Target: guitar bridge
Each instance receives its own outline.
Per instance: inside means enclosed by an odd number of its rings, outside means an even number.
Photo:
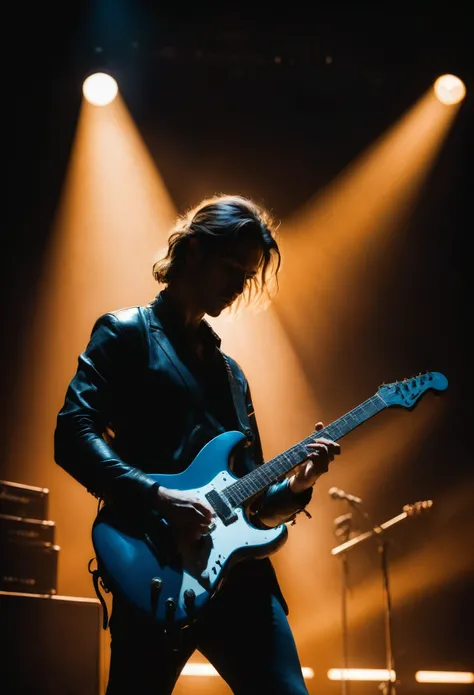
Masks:
[[[226,526],[237,520],[237,515],[234,511],[216,490],[213,490],[206,494],[206,498],[218,516]]]

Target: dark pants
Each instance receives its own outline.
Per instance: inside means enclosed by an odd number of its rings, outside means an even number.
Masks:
[[[239,592],[237,587],[225,588],[208,605],[205,615],[198,624],[181,631],[181,643],[180,648],[167,637],[137,619],[126,606],[114,602],[110,624],[112,640],[109,680],[106,695],[170,695],[183,667],[195,649],[199,650],[216,669],[236,695],[308,695],[296,647],[285,612],[277,598],[267,591],[260,590]]]

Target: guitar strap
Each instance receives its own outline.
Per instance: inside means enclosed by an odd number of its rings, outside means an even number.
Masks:
[[[249,414],[247,408],[247,404],[242,392],[238,385],[232,366],[231,362],[227,356],[221,351],[219,351],[223,358],[226,369],[234,405],[241,429],[246,436],[248,445],[252,443],[255,437],[250,421]]]

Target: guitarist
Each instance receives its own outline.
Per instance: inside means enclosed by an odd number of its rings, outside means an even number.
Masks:
[[[192,542],[207,532],[214,516],[211,508],[185,491],[163,488],[148,474],[177,473],[187,468],[205,444],[226,429],[245,432],[248,444],[234,460],[234,473],[240,477],[264,461],[248,383],[238,364],[220,351],[220,341],[203,316],[217,317],[246,291],[247,298],[261,297],[269,291],[269,279],[276,279],[281,261],[272,220],[266,211],[245,197],[221,195],[205,200],[177,220],[169,238],[167,254],[152,267],[155,279],[165,287],[149,305],[121,309],[101,316],[94,325],[88,345],[78,358],[78,368],[68,387],[54,433],[55,461],[104,504],[130,518],[139,518],[151,509],[164,518],[180,538]],[[236,695],[307,695],[297,650],[287,618],[288,610],[269,557],[243,560],[236,565],[197,623],[180,631],[178,641],[134,611],[122,595],[114,594],[110,621],[111,655],[107,695],[170,694],[188,658],[196,648],[212,663]],[[316,437],[308,450],[308,459],[293,474],[268,488],[250,507],[250,519],[259,527],[273,527],[294,519],[311,501],[312,487],[340,449],[336,442]],[[229,383],[236,380],[239,404]]]

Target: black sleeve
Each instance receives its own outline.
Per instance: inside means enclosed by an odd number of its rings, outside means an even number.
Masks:
[[[125,370],[138,359],[143,358],[143,339],[138,323],[131,322],[123,323],[113,314],[105,314],[98,319],[93,328],[88,346],[79,357],[77,371],[67,389],[64,403],[58,414],[54,437],[54,461],[98,498],[117,501],[132,506],[151,503],[152,490],[155,486],[154,479],[119,458],[104,436],[108,426],[114,394]]]

